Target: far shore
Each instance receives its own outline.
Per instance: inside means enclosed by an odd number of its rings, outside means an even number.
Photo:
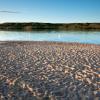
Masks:
[[[21,23],[17,22],[19,23],[11,22],[9,23],[4,23],[0,24],[0,30],[4,30],[4,31],[8,30],[13,31],[53,31],[51,30],[56,31],[100,31],[100,23],[43,23],[35,22],[31,22],[27,23],[29,22],[23,23],[24,22]]]

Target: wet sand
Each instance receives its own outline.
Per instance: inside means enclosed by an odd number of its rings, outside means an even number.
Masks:
[[[100,45],[79,44],[77,43],[66,43],[46,42],[0,42],[0,100],[100,100]]]

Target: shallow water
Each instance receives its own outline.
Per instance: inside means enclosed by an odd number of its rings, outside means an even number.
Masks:
[[[46,32],[40,31],[42,32],[21,32],[15,31],[17,32],[11,31],[0,31],[0,41],[51,41],[66,42],[72,42],[85,43],[100,44],[100,32],[92,31],[91,32],[89,31],[90,32],[84,31],[66,31],[60,32],[62,31],[58,32],[59,31],[55,32],[57,31]]]

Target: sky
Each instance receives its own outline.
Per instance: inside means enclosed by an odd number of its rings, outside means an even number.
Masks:
[[[81,23],[92,22],[100,22],[100,0],[0,0],[0,23],[7,22],[42,22],[59,23],[76,23],[83,22]]]

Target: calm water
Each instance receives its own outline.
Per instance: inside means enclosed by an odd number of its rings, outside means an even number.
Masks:
[[[24,41],[52,41],[67,42],[72,42],[87,43],[100,44],[100,32],[93,32],[95,31],[89,32],[81,31],[77,31],[73,32],[75,31],[60,32],[54,32],[56,31],[48,32],[20,32],[4,31],[0,31],[0,41],[5,41],[9,40],[10,42],[10,40],[15,41],[21,41],[19,40]]]

